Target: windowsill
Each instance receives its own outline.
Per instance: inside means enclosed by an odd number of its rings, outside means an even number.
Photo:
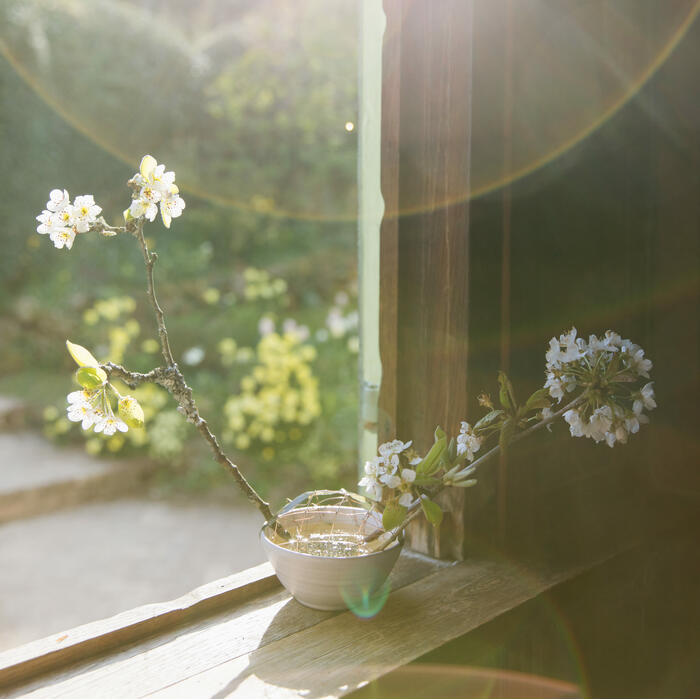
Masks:
[[[502,561],[473,560],[446,564],[404,551],[391,577],[392,592],[378,616],[368,621],[347,612],[321,612],[300,606],[280,585],[268,563],[206,585],[174,601],[142,607],[13,649],[0,654],[0,696],[36,696],[203,697],[252,696],[342,696],[470,631],[606,559],[615,552],[555,569],[533,568]]]

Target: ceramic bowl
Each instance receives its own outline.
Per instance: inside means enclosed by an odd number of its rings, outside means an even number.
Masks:
[[[389,589],[384,585],[403,547],[400,541],[384,550],[364,555],[339,557],[321,556],[293,551],[274,542],[275,537],[265,525],[261,531],[261,542],[267,556],[283,586],[303,605],[320,610],[340,610],[348,608],[358,611],[371,610],[377,599],[383,597]],[[381,516],[377,513],[371,513],[361,508],[345,506],[317,506],[295,509],[277,517],[279,521],[290,533],[319,526],[323,528],[330,527],[367,534],[381,527]]]

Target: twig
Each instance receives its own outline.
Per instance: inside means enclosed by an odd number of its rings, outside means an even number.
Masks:
[[[515,435],[510,440],[509,445],[513,444],[550,424],[565,413],[580,403],[585,396],[579,395],[578,397],[562,408],[547,418]],[[500,452],[500,445],[496,445],[490,450],[461,470],[451,476],[451,480],[459,480],[460,476],[467,476],[463,473],[466,471],[470,472],[475,469],[482,463],[486,461]]]
[[[135,232],[135,235],[140,245],[146,267],[147,275],[147,293],[156,316],[159,338],[160,338],[162,353],[167,367],[173,367],[175,363],[170,346],[163,311],[158,302],[155,292],[153,269],[157,259],[157,254],[149,251],[143,232],[143,218],[139,218]]]

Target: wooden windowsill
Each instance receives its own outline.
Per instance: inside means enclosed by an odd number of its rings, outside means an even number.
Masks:
[[[608,558],[601,557],[547,571],[503,561],[473,560],[448,564],[404,551],[391,577],[392,591],[382,609],[372,619],[364,619],[349,612],[321,612],[299,605],[280,585],[268,563],[206,585],[174,601],[142,607],[13,649],[0,654],[0,697],[129,697],[342,696],[462,635]]]

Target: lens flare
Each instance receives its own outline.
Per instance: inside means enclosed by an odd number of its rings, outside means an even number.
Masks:
[[[365,619],[371,618],[377,615],[385,605],[391,589],[388,579],[384,581],[381,587],[373,591],[366,589],[345,589],[340,592],[349,610],[358,617]]]

